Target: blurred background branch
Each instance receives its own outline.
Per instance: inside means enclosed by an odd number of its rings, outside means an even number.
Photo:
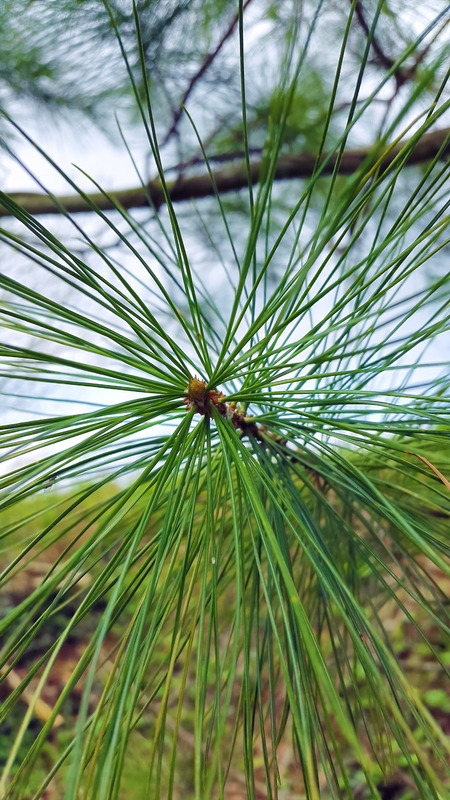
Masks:
[[[99,192],[87,195],[85,200],[80,194],[59,196],[54,198],[48,195],[28,193],[11,193],[8,197],[30,213],[36,215],[45,214],[86,212],[96,207],[102,210],[114,210],[116,203],[126,209],[154,206],[157,210],[164,202],[164,194],[160,181],[152,181],[145,187],[137,187],[114,192],[112,197],[106,192]],[[168,186],[171,201],[177,202],[214,195],[216,191],[223,193],[237,191],[247,186],[246,165],[242,162],[232,168],[212,172],[213,181],[208,173],[180,178]],[[322,156],[318,165],[316,154],[281,155],[275,173],[275,180],[289,180],[310,177],[320,169],[321,175],[331,175],[336,165],[337,155]],[[438,155],[443,159],[448,152],[450,139],[450,127],[426,134],[416,142],[408,158],[408,163],[412,165],[426,162]],[[340,174],[349,175],[355,172],[375,150],[371,148],[348,149],[342,156],[339,167]],[[407,149],[410,142],[404,141],[389,149],[379,161],[379,169],[386,170],[403,148]],[[252,182],[258,184],[262,166],[261,160],[251,163],[250,171]],[[11,209],[0,202],[0,216],[11,216]]]

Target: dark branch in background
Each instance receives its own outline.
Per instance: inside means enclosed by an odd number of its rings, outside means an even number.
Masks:
[[[208,163],[221,163],[240,160],[244,159],[246,154],[244,150],[229,151],[208,155]],[[174,171],[181,172],[193,166],[204,165],[204,158],[202,154],[201,156],[195,156],[188,161],[177,164],[167,168],[165,172]],[[249,147],[248,150],[250,156],[261,156],[263,152],[263,147]]]
[[[377,56],[379,64],[389,71],[394,65],[396,61],[386,54],[377,37],[373,34],[371,41],[371,46]],[[370,34],[370,27],[366,20],[363,8],[361,2],[357,2],[355,8],[355,14],[359,24],[367,38]],[[401,85],[406,82],[407,78],[402,68],[400,66],[396,71],[394,77],[397,84],[397,89]]]
[[[429,50],[432,44],[449,22],[447,19],[441,28],[425,48],[418,54],[414,63],[409,67],[398,67],[392,77],[395,79],[397,92],[407,81],[414,79],[416,72]],[[396,59],[390,57],[384,50],[378,38],[373,34],[371,41],[371,45],[377,57],[378,63],[388,71],[394,66]],[[370,35],[370,27],[366,20],[362,3],[358,1],[355,7],[355,16],[361,28],[367,37]]]
[[[195,86],[211,65],[221,50],[223,46],[233,33],[240,17],[238,11],[233,18],[229,27],[222,37],[214,51],[213,51],[206,56],[201,67],[193,76],[183,96],[178,109],[173,116],[173,123],[160,145],[161,147],[165,146],[171,137],[176,133],[179,121],[183,113],[183,108]],[[252,0],[246,0],[243,6],[244,11]]]
[[[70,213],[93,211],[93,205],[102,210],[114,210],[116,204],[126,209],[153,206],[158,209],[165,203],[164,196],[160,182],[154,179],[145,187],[139,186],[135,188],[116,191],[110,194],[101,192],[91,194],[85,199],[79,195],[70,195],[54,197],[38,194],[17,192],[5,195],[33,215],[61,213],[61,206]],[[214,185],[208,173],[179,179],[168,186],[170,197],[173,202],[212,196],[217,189],[219,194],[236,191],[248,187],[245,163],[241,161],[237,166],[213,172]],[[438,153],[442,160],[450,148],[450,127],[425,134],[415,143],[406,161],[410,165],[431,161]],[[294,155],[283,155],[279,158],[275,173],[275,180],[287,180],[310,177],[318,171],[316,155],[309,153]],[[340,163],[339,175],[349,175],[354,173],[368,157],[374,154],[373,147],[345,150]],[[391,148],[379,162],[379,170],[385,170],[402,150],[411,146],[411,140],[404,140]],[[322,175],[332,175],[338,154],[332,153],[321,157]],[[258,183],[262,164],[260,160],[250,164],[250,176],[253,184]],[[12,216],[12,211],[7,205],[2,207],[0,194],[0,216]]]

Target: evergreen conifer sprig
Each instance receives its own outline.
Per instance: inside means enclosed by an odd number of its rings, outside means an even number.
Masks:
[[[315,168],[294,196],[276,183],[277,168],[324,4],[293,22],[280,78],[277,116],[269,119],[259,182],[254,186],[251,174],[252,133],[247,117],[244,6],[239,2],[237,32],[248,187],[233,205],[219,194],[198,204],[199,225],[172,202],[160,149],[139,9],[134,3],[135,61],[128,53],[118,9],[105,0],[105,13],[117,37],[164,195],[167,212],[133,213],[110,196],[114,211],[108,214],[69,176],[68,185],[90,209],[89,218],[76,217],[59,203],[60,215],[42,219],[2,192],[0,203],[15,220],[0,229],[3,250],[0,363],[6,419],[0,424],[2,545],[1,597],[13,596],[21,579],[29,584],[1,620],[2,719],[19,719],[4,761],[0,795],[11,800],[45,797],[52,786],[68,800],[155,797],[227,798],[237,774],[246,797],[358,798],[377,798],[401,765],[402,784],[424,800],[444,800],[449,744],[418,680],[405,664],[396,635],[403,630],[439,676],[448,675],[449,460],[448,273],[441,268],[446,239],[446,172],[440,148],[420,169],[408,164],[415,145],[445,123],[446,108],[438,58],[432,76],[419,74],[398,92],[385,125],[364,161],[346,178],[338,171],[350,136],[367,121],[387,81],[411,63],[443,21],[437,16],[363,94],[374,41],[379,51],[380,1],[367,30],[345,125],[337,136],[332,119],[359,3],[349,6]],[[48,693],[68,646],[76,653],[57,698]],[[322,177],[323,152],[332,156],[332,175]],[[43,562],[46,568],[37,582],[27,578]],[[208,248],[208,270],[201,259],[205,240]],[[49,165],[64,173],[36,142]],[[385,163],[386,148],[392,145],[394,157]]]

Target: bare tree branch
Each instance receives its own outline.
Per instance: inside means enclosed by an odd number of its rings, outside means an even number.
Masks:
[[[211,65],[221,50],[225,43],[234,31],[239,19],[238,11],[233,18],[227,30],[222,37],[217,46],[213,51],[206,55],[202,65],[192,78],[183,96],[178,109],[174,114],[172,126],[171,126],[160,145],[161,148],[168,142],[172,135],[176,132],[178,124],[183,112],[183,108],[196,84],[200,80]],[[243,6],[243,12],[252,1],[252,0],[246,0]]]
[[[61,207],[70,213],[88,212],[97,207],[102,210],[114,210],[116,204],[126,209],[153,206],[158,210],[165,202],[163,191],[159,180],[152,180],[145,188],[141,186],[112,193],[102,192],[92,193],[84,198],[79,195],[68,195],[55,197],[34,193],[12,193],[8,195],[0,193],[0,216],[11,216],[13,212],[8,203],[8,197],[32,215],[61,213]],[[176,202],[215,195],[215,187],[219,194],[241,190],[249,185],[244,161],[234,167],[213,172],[214,185],[208,173],[182,178],[168,185],[171,201]],[[379,160],[379,170],[386,170],[403,149],[407,152],[411,148],[407,161],[409,165],[422,163],[431,160],[438,155],[442,160],[450,149],[450,127],[426,134],[414,143],[412,139],[402,141],[390,149],[386,148],[385,156]],[[294,155],[280,155],[275,173],[275,181],[310,177],[320,169],[322,175],[330,175],[333,171],[337,157],[336,153],[322,156],[319,168],[316,155],[309,153]],[[339,168],[339,175],[352,175],[374,151],[370,148],[347,149],[344,153]],[[258,184],[262,164],[260,160],[250,164],[251,181]]]
[[[399,65],[392,76],[396,83],[396,92],[407,82],[414,79],[418,69],[428,53],[432,45],[439,37],[444,29],[449,24],[450,20],[447,18],[437,32],[422,51],[419,51],[413,64],[408,67]],[[377,37],[374,33],[371,38],[371,46],[377,58],[379,64],[389,71],[395,64],[396,59],[393,58],[386,53]],[[370,27],[365,16],[362,2],[358,0],[355,6],[355,15],[359,25],[363,31],[366,37],[370,37]]]
[[[379,41],[374,34],[371,39],[371,46],[375,53],[380,64],[388,70],[389,70],[394,66],[395,60],[393,59],[385,53]],[[370,28],[366,20],[363,8],[362,3],[358,1],[355,6],[355,14],[359,24],[367,38],[370,34]],[[407,79],[404,74],[403,70],[399,67],[394,75],[397,85],[403,84]]]

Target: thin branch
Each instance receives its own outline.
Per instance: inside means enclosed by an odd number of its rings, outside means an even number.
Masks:
[[[407,82],[415,78],[417,70],[425,58],[434,43],[449,23],[450,19],[446,19],[435,35],[423,50],[419,51],[413,64],[408,67],[398,67],[392,77],[396,80],[396,92]],[[373,34],[371,41],[371,45],[377,57],[378,61],[386,70],[390,70],[395,64],[395,59],[391,58],[384,50],[378,38]],[[370,34],[370,28],[365,17],[362,2],[358,1],[355,7],[355,17],[367,38]]]
[[[91,194],[85,199],[79,195],[68,195],[55,197],[34,193],[22,193],[18,192],[7,195],[24,209],[33,215],[61,213],[59,205],[71,213],[93,211],[91,203],[103,210],[114,210],[117,204],[126,209],[147,207],[149,198],[157,210],[164,204],[164,196],[159,180],[153,180],[145,187],[139,186],[134,188],[116,191],[110,194],[101,192]],[[408,165],[419,164],[431,160],[440,152],[440,158],[444,159],[450,148],[450,127],[423,135],[416,143],[408,157]],[[172,202],[194,199],[215,195],[215,189],[209,173],[183,178],[167,185]],[[317,170],[316,155],[311,153],[304,153],[295,155],[280,155],[275,174],[275,180],[288,180],[311,177]],[[216,171],[212,173],[215,186],[220,194],[236,191],[249,187],[245,165],[243,161],[234,167]],[[373,147],[350,149],[343,154],[339,169],[339,175],[352,175],[373,152]],[[411,140],[404,140],[391,149],[386,151],[386,155],[379,164],[381,170],[387,169],[403,148],[407,148]],[[322,175],[331,175],[336,162],[337,154],[333,153],[322,157]],[[250,164],[250,176],[253,184],[258,184],[262,163],[258,160]],[[11,211],[0,204],[0,216],[12,216]]]
[[[374,35],[371,40],[371,45],[380,62],[387,70],[391,69],[395,62],[395,60],[388,56],[384,51],[378,40]],[[359,24],[367,38],[370,33],[370,29],[365,17],[363,8],[361,2],[357,2],[355,8],[355,14]]]
[[[245,152],[242,150],[237,150],[233,151],[229,151],[208,155],[208,163],[222,163],[240,160],[245,157]],[[187,169],[204,163],[204,157],[202,156],[196,156],[184,162],[166,168],[167,172],[172,171],[183,172]],[[263,147],[251,147],[248,148],[250,156],[261,156],[263,152]]]
[[[378,39],[374,34],[371,39],[371,45],[377,57],[379,62],[386,70],[390,70],[395,65],[395,60],[386,54]],[[370,28],[366,20],[363,8],[361,2],[357,2],[355,8],[355,15],[360,26],[367,37],[370,35]],[[397,85],[397,89],[413,76],[408,74],[400,67],[398,68],[393,76]]]
[[[195,86],[211,65],[221,50],[225,43],[233,33],[239,19],[238,11],[233,18],[227,30],[222,37],[214,51],[207,54],[201,66],[191,79],[178,108],[174,113],[173,118],[173,122],[171,127],[160,144],[160,147],[165,146],[174,133],[176,133],[179,122],[183,112],[183,108]],[[244,12],[252,0],[246,0],[243,7]]]

